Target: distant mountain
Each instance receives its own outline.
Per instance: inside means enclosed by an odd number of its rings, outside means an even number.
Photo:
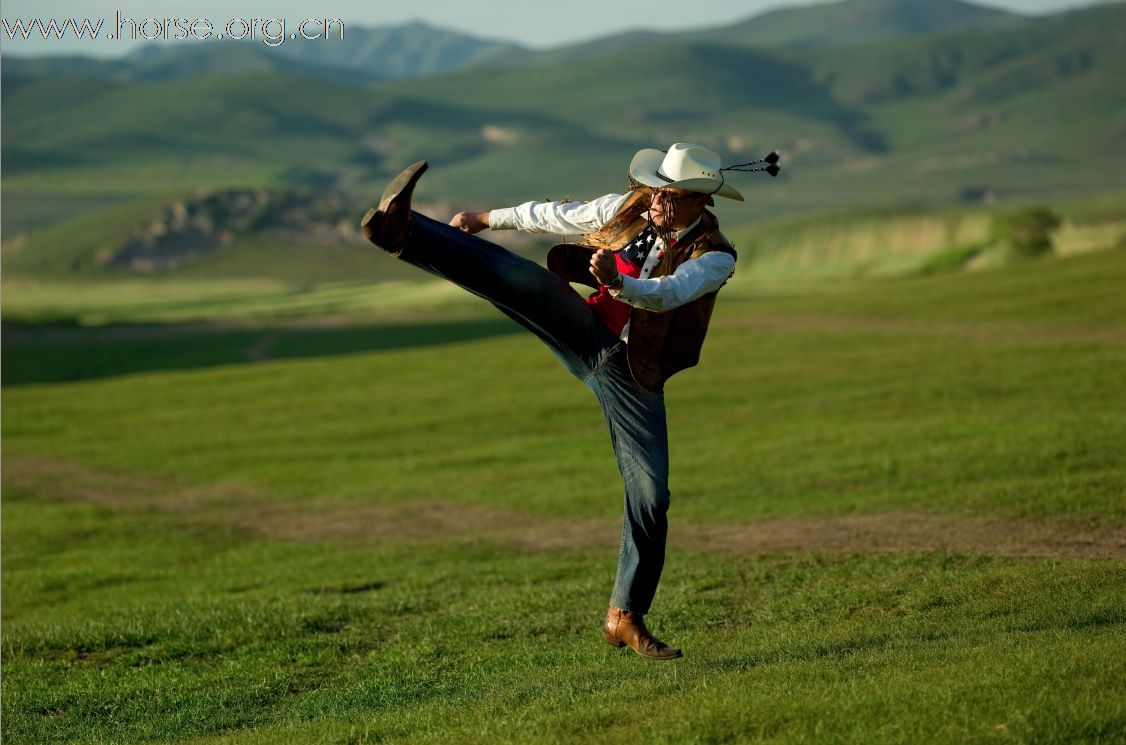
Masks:
[[[362,70],[377,78],[406,78],[439,74],[482,63],[502,55],[522,50],[518,44],[482,39],[417,22],[402,25],[374,28],[348,27],[344,42],[322,42],[288,43],[275,48],[294,59],[321,65]]]
[[[1126,3],[1121,2],[1035,19],[1011,31],[941,33],[918,39],[901,39],[866,45],[854,52],[851,48],[827,48],[805,52],[804,57],[819,70],[819,77],[832,86],[836,98],[843,103],[864,105],[931,96],[947,91],[957,91],[960,99],[983,108],[1011,97],[1028,97],[1032,92],[1075,81],[1094,81],[1097,85],[1109,84],[1104,96],[1083,109],[1120,110],[1126,103],[1126,95],[1113,90],[1113,80],[1126,78]]]
[[[1017,27],[1030,21],[1025,17],[956,0],[840,0],[810,6],[782,9],[755,15],[742,22],[682,33],[631,31],[541,51],[522,49],[499,52],[483,62],[490,66],[573,62],[660,43],[694,42],[765,47],[788,47],[805,48],[843,46],[880,40],[913,38],[946,31],[992,30]]]
[[[920,36],[945,31],[986,30],[1017,26],[1030,20],[1023,17],[954,0],[845,0],[817,5],[766,12],[739,23],[685,33],[632,31],[547,50],[532,50],[513,43],[482,39],[418,22],[375,28],[348,26],[344,41],[287,42],[273,48],[256,41],[197,42],[190,44],[148,44],[126,58],[110,60],[79,57],[5,58],[5,77],[15,80],[25,77],[93,77],[123,81],[157,81],[212,74],[240,74],[272,71],[345,83],[433,76],[474,67],[507,67],[570,63],[662,43],[692,42],[769,47],[823,47]]]
[[[300,76],[335,82],[361,84],[378,78],[367,71],[353,67],[332,65],[325,63],[310,64],[258,44],[234,43],[227,45],[209,45],[203,42],[182,49],[168,50],[161,54],[150,54],[131,61],[129,67],[117,71],[114,80],[158,82],[208,75],[237,75],[271,73]]]
[[[347,83],[435,75],[483,63],[500,56],[525,52],[523,48],[511,43],[485,40],[415,22],[403,25],[374,28],[348,26],[344,41],[288,42],[273,48],[256,41],[205,41],[175,44],[150,44],[123,58],[110,60],[71,56],[49,57],[6,57],[4,67],[5,79],[56,77],[90,77],[121,81],[159,81],[214,74],[235,75],[270,71]]]
[[[596,38],[588,41],[580,42],[542,50],[536,50],[524,48],[498,52],[477,65],[490,68],[517,67],[528,64],[536,65],[561,64],[570,63],[610,55],[624,51],[668,41],[679,42],[697,34],[682,35],[650,31],[628,31]]]
[[[735,42],[763,46],[794,46],[807,47],[847,45],[880,40],[922,36],[948,31],[982,30],[1012,27],[1026,23],[1028,19],[1003,11],[985,8],[958,0],[845,0],[810,6],[775,10],[751,18],[739,24],[705,33],[716,41]]]
[[[120,59],[104,59],[76,56],[5,58],[3,70],[3,86],[18,86],[29,80],[70,79],[98,80],[118,83],[159,82],[214,75],[239,75],[265,73],[276,73],[350,84],[362,84],[377,79],[370,73],[351,68],[308,63],[280,54],[259,44],[236,42],[217,44],[199,42],[176,47],[151,47]]]

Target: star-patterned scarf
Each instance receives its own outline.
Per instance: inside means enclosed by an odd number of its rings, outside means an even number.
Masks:
[[[643,265],[656,239],[656,233],[650,225],[644,229],[637,237],[621,250],[622,257],[631,263],[639,267]]]

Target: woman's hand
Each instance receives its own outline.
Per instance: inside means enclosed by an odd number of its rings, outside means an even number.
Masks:
[[[620,275],[614,253],[606,249],[600,249],[591,256],[590,265],[590,272],[601,284],[614,289],[620,287]]]
[[[470,234],[475,234],[489,227],[488,217],[489,219],[489,212],[480,212],[465,211],[455,214],[448,224]]]

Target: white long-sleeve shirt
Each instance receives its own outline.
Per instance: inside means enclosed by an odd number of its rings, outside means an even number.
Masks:
[[[685,261],[669,276],[649,278],[659,261],[659,255],[665,246],[658,236],[649,251],[638,278],[623,275],[622,288],[611,292],[616,298],[631,305],[653,311],[668,311],[719,289],[731,275],[735,264],[734,256],[720,251],[711,251],[698,258]],[[563,235],[585,234],[597,231],[615,215],[629,195],[608,194],[588,202],[528,202],[515,207],[492,210],[489,214],[489,226],[495,230],[514,229]],[[678,239],[694,227],[696,223],[677,233]]]

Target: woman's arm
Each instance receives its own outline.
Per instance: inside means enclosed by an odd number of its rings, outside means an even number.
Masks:
[[[627,195],[609,194],[588,202],[544,202],[532,201],[510,208],[496,209],[485,212],[460,212],[451,219],[450,225],[475,234],[488,227],[494,230],[514,229],[536,233],[553,233],[563,235],[581,234],[595,231],[602,227],[620,208]]]

